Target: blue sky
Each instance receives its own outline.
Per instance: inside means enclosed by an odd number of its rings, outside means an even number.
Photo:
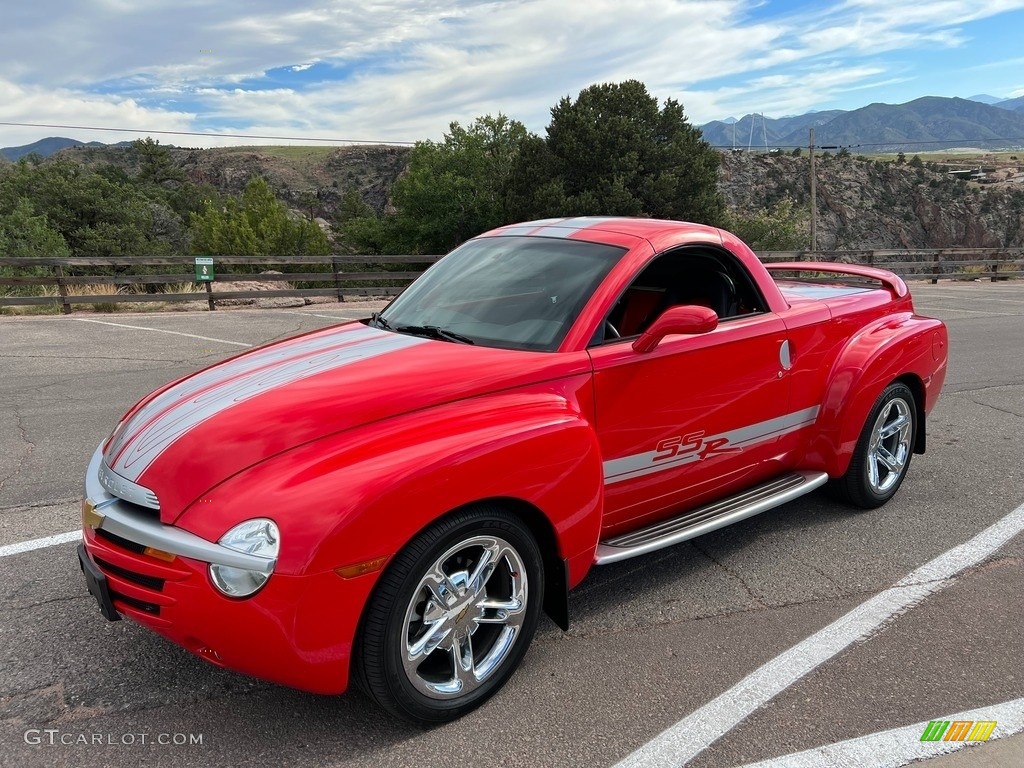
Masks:
[[[1024,96],[1024,0],[842,0],[512,0],[499,2],[416,0],[306,1],[110,0],[36,0],[5,9],[0,36],[0,121],[118,127],[139,131],[172,130],[391,141],[439,139],[453,119],[465,123],[482,114],[504,112],[542,133],[553,103],[593,83],[638,78],[659,98],[677,98],[694,124],[759,111],[770,117],[827,109],[852,109],[874,102],[900,103],[922,96]],[[0,146],[19,145],[53,134],[108,141],[135,138],[135,134],[0,126]],[[232,137],[164,137],[163,142],[199,146],[246,143]]]

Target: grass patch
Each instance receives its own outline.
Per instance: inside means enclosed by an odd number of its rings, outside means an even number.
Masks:
[[[56,315],[61,313],[61,308],[59,304],[53,303],[54,304],[40,305],[12,306],[6,306],[0,307],[0,316],[42,315]]]
[[[131,301],[130,296],[147,294],[146,285],[142,284],[115,285],[111,284],[66,285],[67,296],[79,297],[116,295],[126,297],[123,301],[102,301],[71,304],[73,312],[88,310],[105,313],[128,312],[150,312],[171,309],[186,309],[191,302]],[[23,296],[54,298],[53,303],[0,307],[0,315],[41,315],[60,314],[63,310],[59,292],[56,286],[32,286],[16,291],[8,291],[0,293],[4,297],[18,297]],[[156,294],[195,294],[197,301],[205,301],[205,286],[193,282],[161,284]]]
[[[271,146],[250,146],[221,148],[217,151],[233,154],[255,153],[266,156],[291,159],[314,158],[323,158],[335,151],[338,147],[330,146]]]
[[[65,286],[67,296],[81,297],[99,295],[110,295],[118,293],[117,286],[106,284],[87,284],[83,285],[69,285]],[[114,302],[97,302],[83,306],[91,306],[94,311],[109,313],[118,311],[118,304]],[[57,286],[44,286],[40,295],[45,296],[60,297]]]

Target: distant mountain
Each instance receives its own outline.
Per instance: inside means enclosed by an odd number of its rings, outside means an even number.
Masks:
[[[814,126],[816,146],[862,146],[867,151],[900,151],[916,148],[939,149],[956,146],[958,142],[982,148],[1018,147],[1024,144],[1024,99],[1015,99],[1001,102],[996,106],[962,98],[924,97],[901,105],[872,104],[856,110],[820,112],[776,120],[763,119],[758,115],[747,115],[731,127],[717,120],[700,127],[706,140],[714,146],[727,147],[774,147],[807,146],[809,128]]]
[[[1024,143],[1024,114],[960,98],[924,97],[900,105],[874,104],[840,115],[826,125],[815,135],[819,145],[870,145],[872,151],[895,151],[916,146],[937,149],[955,146],[960,142],[987,148],[1019,146]],[[791,144],[802,136],[793,135],[788,137]],[[929,146],[922,142],[936,142]]]
[[[762,149],[766,143],[769,147],[784,144],[782,138],[796,131],[804,131],[803,145],[807,143],[807,129],[828,123],[837,116],[844,113],[840,110],[832,110],[778,118],[763,118],[758,114],[747,115],[732,123],[725,121],[714,121],[700,127],[706,141],[713,145],[725,148],[735,146],[745,149],[748,145]]]
[[[966,98],[971,101],[974,101],[990,105],[994,105],[1005,100],[1001,97],[997,97],[987,94],[980,94],[972,96]]]
[[[1001,101],[993,105],[1000,108],[1015,111],[1024,111],[1024,96]]]
[[[89,147],[122,146],[129,146],[132,142],[125,141],[110,145],[95,141],[85,142],[64,137],[47,137],[31,144],[13,147],[0,148],[0,155],[11,161],[15,161],[21,158],[34,153],[44,158],[67,148],[84,146]]]

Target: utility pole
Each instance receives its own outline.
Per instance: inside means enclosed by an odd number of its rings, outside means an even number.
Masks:
[[[814,148],[814,127],[810,128],[809,145],[809,163],[810,185],[810,234],[811,252],[817,251],[816,231],[816,178]]]

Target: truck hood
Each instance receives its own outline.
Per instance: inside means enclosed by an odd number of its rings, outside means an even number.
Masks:
[[[335,433],[408,412],[490,392],[590,371],[586,354],[537,353],[458,344],[388,332],[353,322],[261,347],[192,374],[150,395],[131,410],[103,447],[103,468],[109,486],[154,493],[163,522],[171,522],[203,493],[229,477],[280,452]]]

